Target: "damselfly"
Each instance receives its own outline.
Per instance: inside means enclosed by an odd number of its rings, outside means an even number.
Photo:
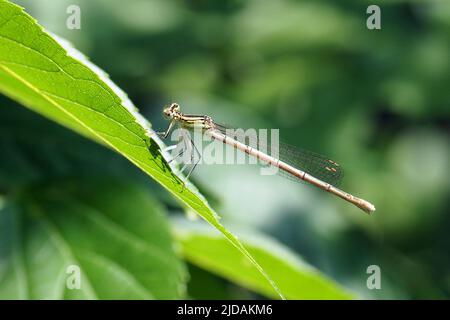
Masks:
[[[212,138],[243,152],[267,164],[275,167],[279,169],[290,177],[313,185],[321,189],[337,196],[355,205],[369,214],[376,210],[374,205],[367,201],[352,195],[336,187],[337,183],[342,176],[342,169],[337,163],[327,158],[311,152],[303,150],[299,150],[292,147],[282,147],[279,151],[280,156],[276,157],[253,146],[239,141],[233,136],[228,134],[225,127],[217,123],[210,117],[206,115],[195,115],[185,114],[181,112],[180,107],[177,103],[173,103],[169,106],[163,109],[163,116],[170,121],[168,128],[159,134],[166,138],[174,127],[175,124],[179,124],[182,128],[189,129],[199,128]],[[194,164],[187,176],[191,174],[196,164]],[[195,150],[196,149],[192,141],[191,142]]]

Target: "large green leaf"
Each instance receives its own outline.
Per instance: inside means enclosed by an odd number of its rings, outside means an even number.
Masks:
[[[156,202],[149,197],[148,183],[142,184],[145,188],[124,181],[147,182],[137,169],[120,156],[14,104],[0,96],[1,105],[8,104],[9,108],[0,108],[0,149],[2,153],[0,160],[0,195],[6,203],[5,211],[0,213],[0,247],[0,291],[0,296],[4,298],[62,298],[178,298],[184,296],[185,278],[181,262],[173,251],[173,241],[168,231],[166,217]],[[26,262],[41,261],[35,250],[25,249],[41,242],[45,242],[44,246],[49,252],[49,273],[39,278],[33,272],[44,272],[33,265],[25,268],[31,276],[20,283],[18,271],[22,268],[11,257],[22,256]],[[85,284],[95,283],[95,291],[85,291],[90,286],[82,286],[81,290],[66,290],[65,296],[61,296],[68,265],[78,263],[85,274]],[[59,234],[66,244],[59,250],[53,251],[56,237],[51,238],[46,233],[51,218],[55,211],[48,204],[57,201],[57,207],[64,207],[57,213],[61,220],[69,219],[76,213],[76,221],[66,225],[55,225],[53,235]],[[76,232],[90,241],[88,251],[95,251],[95,254],[80,254],[78,258],[70,258],[78,249],[79,241],[71,239],[70,234]],[[82,226],[83,216],[95,219],[97,213],[103,213],[107,219],[100,224],[86,223],[90,226]],[[103,243],[108,243],[117,248],[130,247],[129,255],[119,253],[111,257],[111,249]],[[159,250],[161,259],[152,255],[136,251],[136,245],[140,238],[141,248],[148,247],[148,253]],[[111,235],[121,229],[124,236],[111,240]],[[143,262],[130,264],[130,254]],[[143,289],[135,279],[139,278],[149,287]],[[151,283],[146,280],[160,276],[161,281]],[[21,222],[19,229],[13,226],[17,221]],[[34,214],[39,207],[44,214]],[[118,228],[112,229],[114,220]],[[37,237],[36,229],[43,235]],[[127,237],[126,233],[138,237]],[[118,265],[123,270],[117,272]],[[30,288],[29,294],[24,288]],[[58,192],[49,192],[54,189]]]
[[[353,295],[333,281],[302,260],[285,247],[271,239],[260,234],[246,232],[242,232],[240,241],[245,244],[250,253],[254,256],[288,299],[351,299]],[[230,249],[230,244],[217,233],[207,229],[198,224],[174,219],[173,224],[176,236],[182,244],[182,252],[188,261],[209,271],[224,277],[243,286],[270,297],[274,297],[272,288],[263,280],[261,274],[257,273],[236,251]]]
[[[0,213],[0,299],[58,299],[62,298],[115,299],[125,298],[146,299],[174,299],[184,295],[184,269],[173,249],[173,242],[168,229],[168,223],[161,209],[145,190],[135,185],[120,183],[116,180],[95,181],[91,179],[66,181],[45,186],[39,185],[9,197]],[[73,272],[69,266],[78,266],[81,271],[81,286],[80,290],[68,288],[66,284]]]
[[[181,187],[181,174],[176,172],[170,167],[160,151],[160,141],[123,92],[110,81],[106,74],[91,63],[81,54],[64,41],[48,33],[31,17],[18,6],[3,0],[0,0],[0,92],[20,102],[27,107],[96,141],[118,152],[158,182],[182,202],[184,206],[198,213],[209,223],[222,232],[229,241],[248,258],[270,284],[273,289],[281,296],[281,292],[236,237],[220,224],[217,216],[204,199],[191,184],[184,191]]]
[[[74,132],[66,129],[35,113],[29,111],[4,97],[0,96],[0,148],[1,152],[0,165],[0,190],[12,191],[34,184],[44,184],[49,181],[78,177],[87,177],[92,178],[110,176],[121,180],[153,185],[151,180],[138,169],[118,154],[82,137]],[[163,190],[159,190],[162,195],[167,193]]]

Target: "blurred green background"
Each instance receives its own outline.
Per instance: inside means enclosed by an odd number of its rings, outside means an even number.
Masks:
[[[230,1],[102,0],[16,1],[50,31],[66,38],[111,76],[112,80],[121,87],[158,131],[167,125],[161,114],[162,105],[177,101],[186,112],[208,114],[224,123],[247,127],[279,128],[283,141],[326,155],[340,163],[346,169],[342,189],[375,203],[377,211],[371,216],[336,198],[310,187],[277,177],[259,175],[257,168],[249,166],[200,166],[192,177],[226,223],[258,229],[274,237],[303,256],[307,261],[364,298],[386,299],[450,298],[449,176],[450,151],[449,136],[450,112],[450,1],[377,1],[381,8],[382,30],[367,30],[366,25],[368,1],[330,0],[299,1],[277,0]],[[189,296],[201,298],[247,298],[250,293],[195,267],[190,267],[191,280],[188,285]],[[80,5],[82,18],[80,31],[66,29],[67,7],[71,4]],[[382,290],[369,290],[366,286],[367,266],[379,265],[382,273]],[[161,200],[176,213],[180,211],[159,187],[154,186]]]

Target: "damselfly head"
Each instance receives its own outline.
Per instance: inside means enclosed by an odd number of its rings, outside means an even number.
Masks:
[[[174,118],[175,114],[179,112],[180,110],[180,106],[176,103],[169,104],[171,105],[165,107],[163,111],[163,115],[166,119],[170,119],[169,120]]]

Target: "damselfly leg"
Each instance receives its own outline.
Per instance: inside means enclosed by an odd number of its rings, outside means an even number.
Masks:
[[[197,166],[201,159],[201,155],[196,146],[195,145],[195,144],[191,137],[189,135],[189,140],[191,145],[196,153],[198,157],[198,159],[196,160],[193,152],[191,152],[191,163],[195,163],[193,165],[186,176],[186,180],[189,179],[190,176]]]
[[[173,119],[169,124],[168,128],[164,131],[157,131],[156,134],[164,139],[166,139],[173,128],[175,124],[175,122]]]
[[[179,143],[175,146],[169,149],[175,149],[175,151],[179,151],[168,161],[169,164],[174,161],[178,161],[181,157],[183,159],[179,162],[184,164],[183,166],[179,172],[183,172],[189,165],[193,165],[192,166],[185,177],[186,181],[182,181],[182,191],[184,191],[186,182],[194,171],[201,159],[201,155],[192,138],[187,129],[180,128],[179,132]],[[170,133],[174,127],[173,120],[169,125],[169,126],[166,130],[161,132],[156,133],[163,138],[167,138]]]

